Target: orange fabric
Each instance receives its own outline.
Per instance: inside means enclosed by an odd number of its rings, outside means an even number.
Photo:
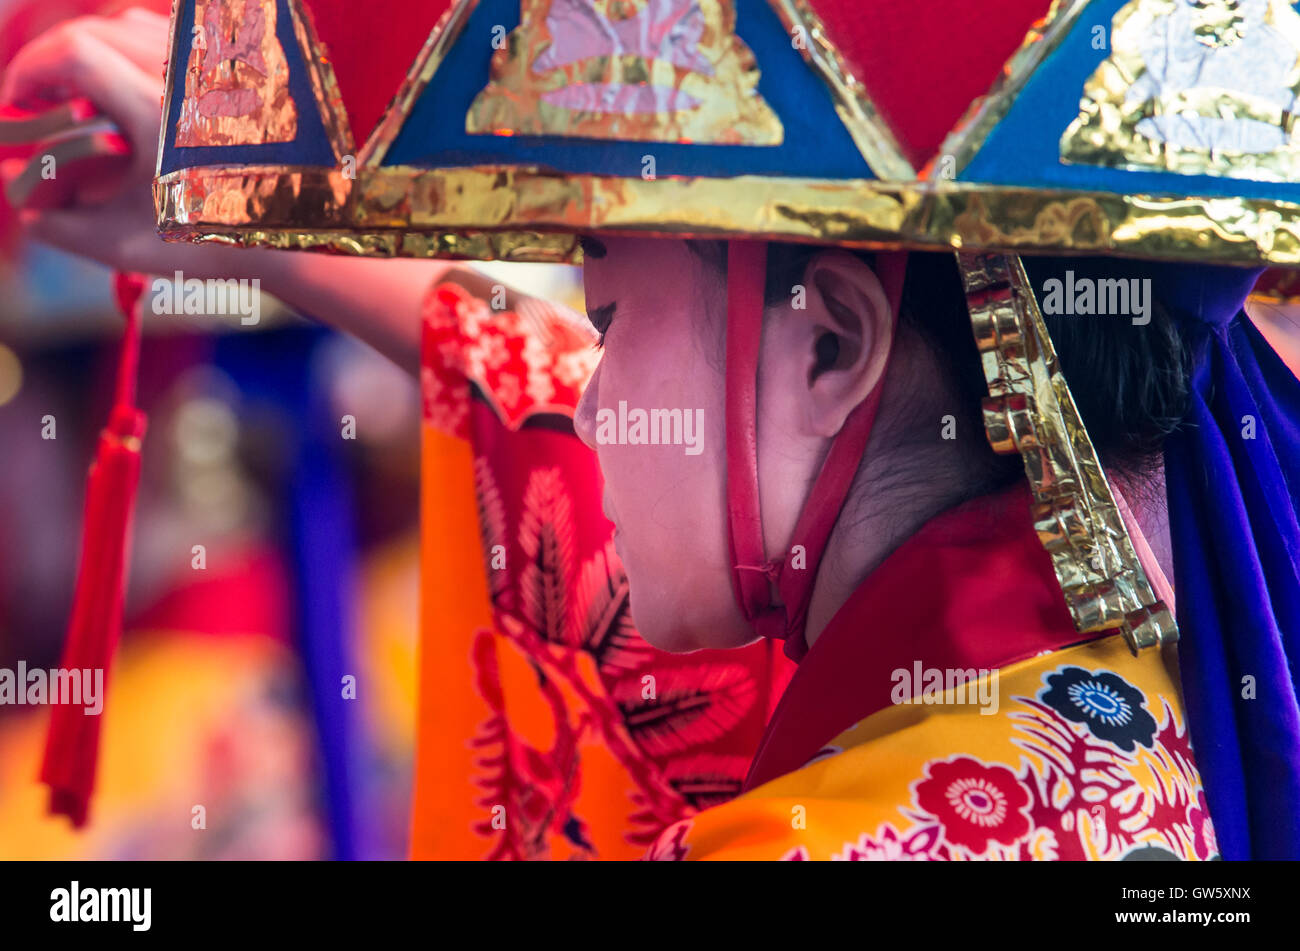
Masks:
[[[466,859],[479,857],[478,844],[469,824],[446,820],[458,813],[467,796],[458,780],[472,775],[472,751],[466,741],[484,716],[466,671],[474,632],[491,624],[490,603],[480,558],[466,556],[477,551],[480,543],[476,509],[471,505],[448,505],[448,499],[472,500],[474,494],[472,450],[468,442],[445,434],[427,424],[423,426],[423,473],[421,503],[421,642],[419,650],[419,694],[411,857],[416,858]]]

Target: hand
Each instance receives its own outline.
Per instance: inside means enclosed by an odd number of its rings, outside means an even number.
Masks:
[[[74,208],[19,214],[30,237],[118,270],[168,276],[179,270],[188,278],[253,279],[292,308],[365,341],[412,372],[418,371],[421,305],[432,282],[452,279],[479,296],[492,294],[493,282],[478,273],[445,262],[338,257],[298,252],[165,242],[157,235],[152,190],[161,117],[161,99],[169,36],[167,18],[134,8],[114,18],[90,16],[69,21],[35,39],[17,53],[0,86],[0,102],[31,108],[74,97],[86,98],[115,123],[133,147],[128,172],[83,193]],[[0,167],[6,181],[20,169]],[[514,308],[518,298],[511,292],[506,305]]]
[[[119,270],[169,275],[177,269],[196,277],[238,277],[257,266],[256,256],[230,248],[166,243],[157,235],[152,193],[161,115],[161,98],[169,35],[167,18],[146,10],[130,9],[115,17],[84,16],[61,24],[22,47],[6,71],[0,91],[0,102],[34,109],[73,97],[88,98],[102,114],[113,120],[132,146],[131,162],[124,173],[81,190],[75,207],[41,212],[20,211],[20,219],[30,237]],[[22,168],[22,162],[10,161],[0,171],[6,183]]]

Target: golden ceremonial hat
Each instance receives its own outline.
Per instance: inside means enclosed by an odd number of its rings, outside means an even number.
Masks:
[[[862,246],[1119,255],[1238,264],[1300,264],[1300,150],[1292,105],[1300,88],[1300,13],[1283,0],[1007,0],[991,5],[942,0],[898,4],[863,0],[449,0],[347,4],[328,0],[176,0],[155,192],[159,225],[166,237],[390,255],[571,260],[578,231],[756,237]]]

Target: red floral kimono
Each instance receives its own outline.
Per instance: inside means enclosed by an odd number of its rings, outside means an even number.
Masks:
[[[413,856],[425,858],[632,858],[648,858],[878,859],[1210,857],[1217,851],[1187,737],[1171,652],[1134,658],[1118,635],[1079,641],[1029,516],[1027,487],[970,502],[935,519],[889,557],[837,614],[797,670],[768,641],[740,650],[671,655],[652,649],[633,630],[627,608],[627,581],[610,542],[594,455],[572,435],[572,412],[597,359],[589,333],[571,314],[530,301],[528,315],[499,311],[447,284],[431,295],[425,314],[423,626]]]
[[[524,312],[495,311],[454,285],[443,285],[426,303],[422,385],[424,398],[420,684],[412,853],[415,858],[459,859],[638,858],[667,826],[738,794],[762,731],[794,667],[771,645],[679,655],[655,650],[636,633],[628,612],[627,580],[611,542],[613,528],[601,511],[601,484],[595,456],[573,433],[572,413],[598,358],[592,333],[579,316],[530,299]]]

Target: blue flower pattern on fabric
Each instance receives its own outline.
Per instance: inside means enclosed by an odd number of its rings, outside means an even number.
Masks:
[[[1143,694],[1116,674],[1107,671],[1093,672],[1077,667],[1068,667],[1045,676],[1047,688],[1039,694],[1039,699],[1070,721],[1084,724],[1095,737],[1113,744],[1125,752],[1132,752],[1138,744],[1150,749],[1157,727],[1155,720],[1145,708]]]

